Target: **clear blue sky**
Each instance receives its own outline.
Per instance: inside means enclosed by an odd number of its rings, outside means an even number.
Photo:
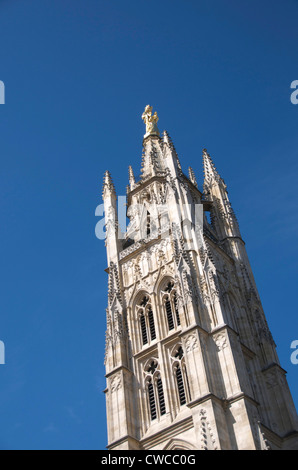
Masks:
[[[1,253],[0,338],[6,345],[6,365],[0,365],[0,449],[105,449],[106,434],[103,366],[107,293],[106,257],[104,243],[95,237],[95,208],[101,201],[103,173],[107,168],[111,171],[118,194],[123,196],[128,179],[128,164],[139,176],[144,128],[141,115],[146,104],[150,104],[159,112],[159,130],[167,129],[173,140],[185,172],[190,164],[202,185],[202,148],[207,148],[226,183],[248,251],[269,325],[274,337],[282,366],[286,369],[294,400],[298,405],[298,366],[290,363],[290,343],[298,338],[297,291],[298,249],[297,241],[298,107],[290,102],[291,82],[298,79],[298,2],[293,0],[221,0],[162,0],[158,2],[139,0],[0,0],[0,78],[6,86],[6,104],[0,106],[0,169]]]

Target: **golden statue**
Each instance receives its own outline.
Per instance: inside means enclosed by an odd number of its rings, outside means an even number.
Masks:
[[[157,112],[155,112],[152,116],[152,106],[148,105],[147,105],[142,115],[142,118],[145,123],[146,127],[146,133],[144,137],[146,137],[149,135],[160,135],[157,127],[158,117]]]

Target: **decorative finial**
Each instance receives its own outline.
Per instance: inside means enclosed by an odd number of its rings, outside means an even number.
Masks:
[[[150,135],[160,135],[159,131],[157,127],[158,117],[156,110],[152,116],[152,106],[148,105],[147,105],[142,115],[142,118],[146,126],[146,134],[143,136],[146,137]]]
[[[111,175],[109,171],[106,171],[104,175],[103,194],[103,198],[104,198],[109,194],[115,194],[115,188],[112,180]]]
[[[129,174],[129,178],[130,188],[132,191],[135,185],[135,178],[132,167],[130,165],[128,170]]]
[[[194,186],[198,187],[197,181],[195,175],[195,174],[192,168],[190,166],[188,169],[189,177],[190,181],[194,184]]]
[[[221,178],[215,166],[211,157],[205,148],[204,150],[203,148],[203,158],[204,174],[205,176],[204,181],[204,185],[213,181],[217,181],[218,182],[220,181],[225,185],[223,178]]]

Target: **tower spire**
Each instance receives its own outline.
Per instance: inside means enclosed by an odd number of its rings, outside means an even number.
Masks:
[[[103,197],[104,199],[108,196],[106,195],[116,195],[115,187],[113,182],[112,179],[110,172],[107,170],[104,175],[103,192]]]
[[[105,365],[107,385],[105,392],[107,404],[108,446],[109,450],[194,449],[251,450],[269,447],[282,450],[298,449],[298,420],[283,368],[279,364],[274,343],[266,321],[245,248],[228,196],[227,188],[207,151],[202,151],[205,177],[203,201],[201,191],[195,188],[196,180],[194,172],[190,167],[188,179],[183,173],[173,144],[167,132],[160,137],[149,105],[145,110],[146,132],[143,142],[142,179],[136,183],[133,172],[129,167],[129,183],[134,189],[128,192],[126,214],[130,221],[124,237],[120,233],[117,213],[115,189],[109,171],[104,176],[104,201],[109,282]],[[210,219],[198,209],[211,210]]]
[[[225,242],[230,248],[230,253],[239,256],[239,250],[235,252],[235,251],[231,246],[231,238],[236,237],[241,239],[241,236],[237,219],[229,200],[227,187],[223,179],[219,174],[211,158],[206,149],[203,149],[203,157],[204,175],[205,175],[203,187],[205,197],[212,200],[211,215],[214,226],[220,239],[225,240]]]
[[[192,168],[193,167],[189,167],[188,171],[189,175],[189,178],[191,182],[192,182],[195,187],[199,187],[198,186],[195,174]]]
[[[172,161],[172,165],[170,162],[169,166],[171,172],[172,170],[172,175],[173,177],[175,172],[182,173],[182,170],[179,158],[176,150],[172,140],[168,132],[165,130],[163,133],[163,140],[165,149],[165,153],[166,153],[171,156],[170,159]],[[174,169],[174,173],[173,172]]]
[[[129,170],[129,180],[130,190],[133,190],[134,187],[136,182],[135,181],[135,177],[133,171],[132,166],[129,165],[128,172]]]
[[[220,176],[215,166],[211,157],[205,148],[204,150],[203,148],[203,158],[204,176],[205,176],[204,180],[204,184],[209,184],[212,182],[217,181],[217,182],[221,180],[224,183],[223,179]]]

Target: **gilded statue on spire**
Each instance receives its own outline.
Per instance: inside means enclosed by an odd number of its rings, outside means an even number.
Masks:
[[[156,111],[152,116],[152,106],[148,105],[147,105],[142,115],[142,118],[146,126],[146,133],[144,137],[146,137],[149,135],[160,135],[157,126],[158,119],[159,119]]]

